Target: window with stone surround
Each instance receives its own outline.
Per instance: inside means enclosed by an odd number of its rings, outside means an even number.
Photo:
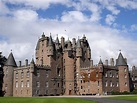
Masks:
[[[18,81],[16,81],[15,86],[15,88],[18,88]]]
[[[25,86],[23,85],[23,81],[21,81],[21,87]]]
[[[48,80],[45,85],[48,89],[49,85]]]
[[[21,73],[21,78],[25,77],[24,76],[24,73],[22,71]]]
[[[98,72],[96,72],[96,77],[98,77]]]
[[[124,68],[124,72],[127,72],[127,70],[128,69]]]
[[[36,83],[36,87],[40,87],[40,82],[38,80]]]
[[[27,71],[27,77],[30,77],[30,73],[31,72]]]
[[[40,77],[40,73],[41,72],[37,71],[37,77]]]
[[[125,74],[124,77],[127,78],[127,74]]]
[[[16,73],[15,76],[15,78],[18,78],[18,73]]]
[[[108,82],[106,80],[105,84],[106,88],[108,86]]]
[[[27,87],[30,87],[30,83],[28,79],[27,82]]]

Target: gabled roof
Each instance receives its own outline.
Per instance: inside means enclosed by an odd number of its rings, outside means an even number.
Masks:
[[[116,66],[127,66],[127,64],[124,58],[123,57],[122,53],[120,51],[116,64]]]
[[[14,57],[12,53],[12,51],[9,56],[5,65],[8,66],[10,66],[17,67]]]

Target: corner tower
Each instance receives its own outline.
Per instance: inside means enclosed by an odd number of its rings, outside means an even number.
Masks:
[[[17,66],[13,55],[12,52],[11,52],[4,67],[4,77],[3,81],[4,79],[3,88],[4,93],[5,92],[4,96],[13,96],[13,77],[14,73],[13,75],[14,68],[18,67]]]
[[[117,60],[116,61],[116,65],[118,69],[119,81],[119,88],[120,92],[124,92],[125,91],[129,92],[130,91],[129,84],[129,73],[128,66],[126,61],[123,57],[122,53],[120,52]]]

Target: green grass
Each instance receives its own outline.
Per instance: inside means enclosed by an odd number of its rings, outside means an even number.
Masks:
[[[133,95],[135,96],[122,96],[110,97],[110,99],[119,100],[134,101],[137,101],[137,95]]]
[[[47,97],[43,98],[27,98],[19,97],[21,98],[13,97],[0,97],[0,103],[96,103],[96,102],[84,100],[76,98],[45,98]]]

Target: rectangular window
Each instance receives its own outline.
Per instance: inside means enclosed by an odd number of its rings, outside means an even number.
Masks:
[[[105,73],[105,77],[107,77],[107,73]]]
[[[119,85],[117,81],[116,86],[117,88]]]
[[[106,80],[105,84],[106,88],[108,86],[108,82]]]
[[[30,73],[31,72],[27,71],[27,77],[30,77]]]
[[[90,73],[88,73],[88,78],[90,78]]]
[[[60,87],[59,83],[58,82],[58,87]]]
[[[118,73],[116,73],[116,78],[118,78]]]
[[[15,87],[18,88],[18,82],[16,81]]]
[[[27,87],[30,87],[30,83],[28,79],[27,82]]]
[[[18,73],[16,73],[15,78],[18,78]]]
[[[40,73],[41,72],[37,71],[37,77],[40,77]]]
[[[114,86],[113,85],[111,80],[110,83],[110,87]]]
[[[124,77],[127,78],[127,77],[126,73]]]
[[[96,72],[96,77],[98,77],[98,72]]]
[[[137,76],[135,76],[135,80],[137,80]]]
[[[21,81],[21,87],[23,87],[23,81]]]
[[[40,82],[38,80],[36,83],[36,87],[40,87]]]
[[[127,70],[128,69],[124,68],[124,72],[127,72]]]
[[[21,78],[25,77],[24,76],[24,73],[22,71],[21,73]]]
[[[110,77],[112,77],[112,72],[110,72]]]
[[[99,80],[98,82],[98,88],[99,86]]]
[[[49,75],[47,71],[46,73],[46,77],[49,77]]]
[[[47,81],[46,84],[45,84],[48,89],[48,87],[49,85]]]

